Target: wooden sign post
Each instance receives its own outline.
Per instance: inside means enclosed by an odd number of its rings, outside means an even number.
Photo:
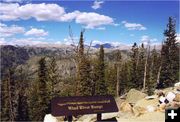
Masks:
[[[106,96],[81,96],[63,97],[57,97],[52,100],[51,105],[51,109],[52,115],[56,117],[61,116],[66,116],[66,118],[68,121],[72,121],[72,116],[75,115],[93,114],[97,114],[97,121],[101,121],[101,115],[102,113],[117,112],[118,110],[116,103],[113,97],[109,95],[104,95]]]

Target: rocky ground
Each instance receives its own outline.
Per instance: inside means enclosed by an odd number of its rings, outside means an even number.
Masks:
[[[131,89],[127,94],[120,97],[116,98],[116,101],[119,111],[114,113],[106,113],[102,114],[102,119],[105,120],[115,120],[119,122],[164,122],[165,120],[165,109],[170,108],[179,108],[180,106],[180,87],[179,85],[174,87],[164,89],[162,90],[156,90],[154,91],[154,95],[150,96],[149,96],[146,94],[134,89]],[[90,115],[85,115],[77,117],[78,118],[73,118],[73,121],[84,122],[95,122],[97,117],[97,115],[95,114],[88,114]],[[63,117],[58,117],[60,118],[54,118],[54,121],[52,122],[58,122],[63,121]]]

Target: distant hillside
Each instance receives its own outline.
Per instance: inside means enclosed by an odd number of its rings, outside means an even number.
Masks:
[[[38,60],[40,57],[45,56],[49,57],[54,56],[56,59],[59,66],[59,71],[60,71],[62,76],[64,75],[68,75],[76,73],[74,69],[75,67],[72,61],[72,59],[74,54],[73,47],[41,47],[23,46],[19,46],[3,45],[5,46],[0,46],[1,48],[1,75],[3,76],[7,69],[12,67],[16,67],[19,65],[23,65],[27,63],[28,63],[28,67],[30,67],[35,70],[34,67],[36,67]],[[110,44],[105,44],[106,47],[109,47],[105,49],[105,59],[107,62],[111,62],[113,59],[113,57],[112,57],[116,51],[115,49],[111,49],[110,46],[111,48]],[[123,60],[128,59],[129,53],[129,51],[127,50],[122,50],[122,58],[125,59]],[[90,55],[92,55],[96,56],[98,52],[98,47],[96,48],[92,48],[91,51]]]
[[[115,47],[110,44],[110,43],[109,43],[102,44],[104,47],[105,48],[113,48]],[[97,44],[91,47],[97,48],[101,48],[100,47],[101,44]]]
[[[3,75],[8,68],[12,68],[15,67],[20,64],[24,64],[29,58],[29,55],[26,49],[22,48],[9,45],[5,45],[7,46],[0,46],[1,62],[1,76],[3,76]]]

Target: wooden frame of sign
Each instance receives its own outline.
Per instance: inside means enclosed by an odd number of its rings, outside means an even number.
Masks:
[[[57,97],[53,99],[52,98],[51,105],[51,111],[52,115],[56,117],[61,116],[66,116],[66,118],[68,121],[72,121],[72,116],[76,115],[93,114],[97,114],[97,121],[101,121],[101,115],[102,113],[117,112],[118,110],[116,103],[113,96],[107,95],[103,95],[105,96],[81,96],[63,97]]]

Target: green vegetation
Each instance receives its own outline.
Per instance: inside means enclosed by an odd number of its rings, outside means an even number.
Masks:
[[[176,82],[178,82],[179,78],[179,48],[177,43],[176,42],[176,38],[175,21],[171,16],[169,19],[168,25],[167,23],[167,28],[164,33],[165,39],[162,47],[161,54],[161,71],[159,85],[161,87],[166,87],[171,86]]]
[[[101,44],[99,53],[98,55],[97,62],[94,68],[94,72],[95,80],[94,78],[95,86],[95,95],[105,95],[107,94],[107,90],[105,80],[105,68],[104,57],[104,53],[103,44],[102,46]]]
[[[77,75],[77,88],[76,90],[77,94],[75,95],[83,95],[81,96],[88,95],[92,95],[92,88],[91,73],[90,74],[91,70],[90,62],[87,56],[86,55],[85,53],[84,55],[84,47],[83,32],[81,32],[79,44],[78,51],[78,56],[77,58],[78,62],[77,66],[78,64]]]
[[[169,87],[179,80],[179,46],[176,42],[176,32],[174,19],[170,17],[167,27],[164,33],[165,39],[162,45],[162,49],[153,48],[149,45],[142,44],[138,45],[134,43],[131,50],[112,50],[107,53],[102,44],[96,52],[86,53],[87,49],[84,43],[84,32],[80,32],[80,38],[78,46],[75,47],[76,51],[64,50],[53,48],[52,50],[43,48],[5,46],[1,46],[1,113],[1,121],[42,121],[46,113],[50,113],[50,102],[52,98],[59,96],[71,96],[78,95],[82,96],[87,95],[104,95],[109,94],[117,97],[123,95],[132,88],[142,90],[150,95],[153,93],[156,88],[164,88]]]

